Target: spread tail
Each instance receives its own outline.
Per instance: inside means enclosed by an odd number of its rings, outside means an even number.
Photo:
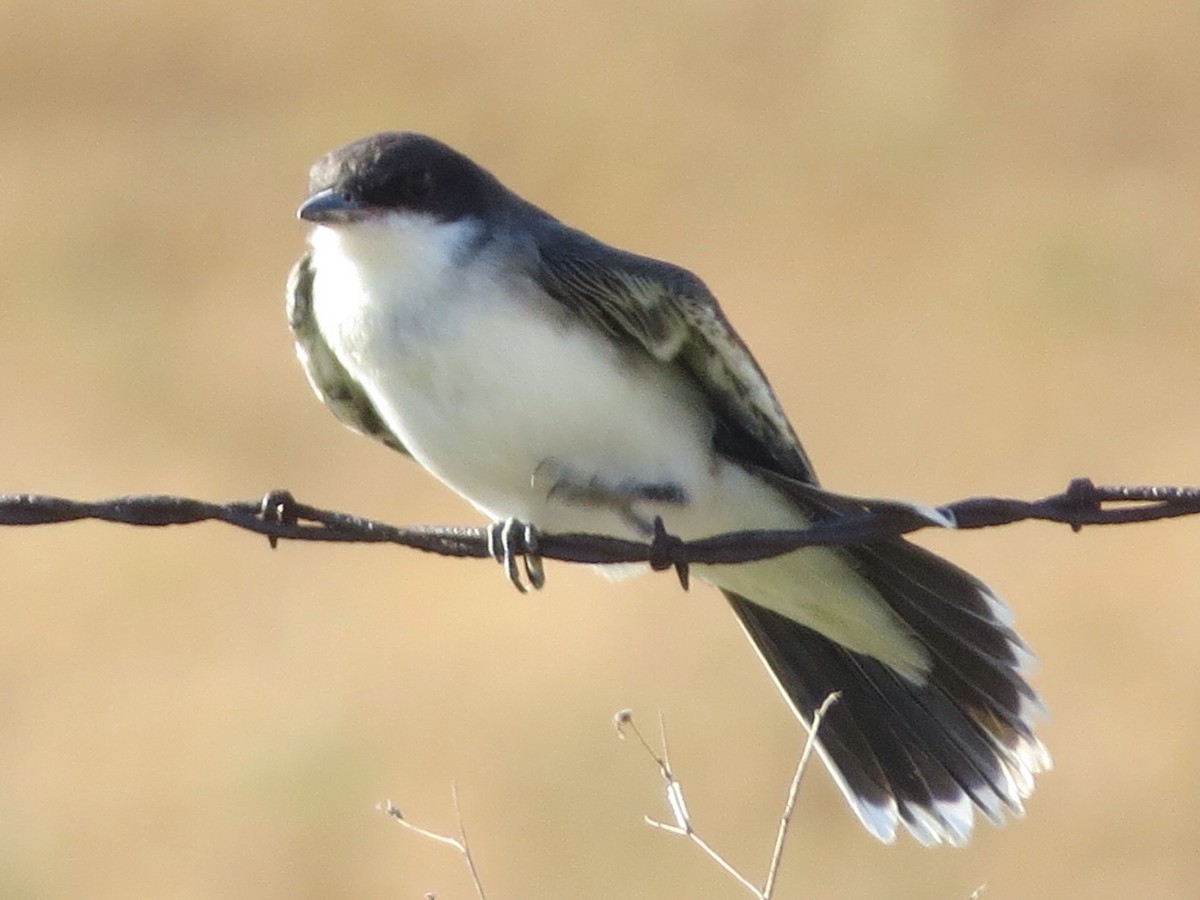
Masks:
[[[996,824],[1007,813],[1022,815],[1022,800],[1032,792],[1034,775],[1052,765],[1046,749],[1033,734],[1033,721],[1043,712],[1039,699],[1024,679],[1033,657],[1013,629],[1008,608],[982,582],[942,558],[901,539],[843,548],[845,556],[861,576],[870,583],[928,654],[929,668],[919,680],[903,675],[874,657],[847,649],[816,631],[731,592],[725,592],[743,626],[792,707],[806,725],[829,692],[842,693],[821,723],[817,749],[864,826],[879,839],[891,843],[901,822],[922,843],[964,844],[972,833],[974,806]]]

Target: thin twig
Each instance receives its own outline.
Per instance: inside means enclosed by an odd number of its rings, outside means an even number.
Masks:
[[[650,826],[668,833],[687,838],[704,852],[709,858],[759,900],[770,900],[774,892],[785,840],[795,809],[800,782],[809,764],[823,717],[840,695],[836,693],[828,695],[815,713],[791,785],[779,826],[768,872],[763,887],[759,887],[729,862],[699,834],[693,823],[684,801],[682,784],[675,776],[670,765],[665,723],[660,714],[661,755],[652,748],[635,723],[631,710],[621,710],[613,719],[619,737],[625,739],[627,730],[633,734],[646,753],[655,763],[666,786],[666,799],[675,820],[674,825],[645,815],[643,820]]]
[[[471,852],[466,834],[458,796],[456,783],[452,782],[451,786],[452,798],[455,810],[463,854],[466,860],[476,890],[481,900],[486,900],[480,876]]]
[[[762,894],[759,888],[741,873],[699,835],[693,825],[684,802],[682,785],[674,776],[669,763],[664,721],[660,714],[660,728],[663,750],[661,755],[651,747],[634,721],[631,710],[624,710],[615,715],[614,722],[619,737],[626,738],[625,729],[629,729],[658,768],[666,786],[667,801],[675,820],[674,826],[646,815],[643,820],[650,826],[668,833],[686,837],[699,847],[707,856],[745,888],[761,900]]]
[[[763,900],[764,894],[755,884],[743,875],[731,864],[726,860],[694,830],[683,830],[645,816],[644,821],[649,825],[672,834],[685,836],[704,852],[708,857],[756,897]]]
[[[773,894],[780,865],[785,841],[796,806],[800,784],[808,765],[815,746],[818,732],[825,715],[829,709],[841,697],[840,692],[835,692],[828,695],[813,715],[811,724],[808,729],[808,735],[789,788],[788,797],[781,817],[767,877],[762,892],[763,900],[770,900]]]
[[[487,900],[480,876],[473,858],[466,835],[460,808],[456,785],[452,782],[451,789],[459,833],[459,839],[432,831],[416,824],[405,818],[401,811],[388,800],[378,804],[376,808],[385,813],[406,828],[427,839],[450,847],[464,857],[471,875],[476,892],[480,900]]]

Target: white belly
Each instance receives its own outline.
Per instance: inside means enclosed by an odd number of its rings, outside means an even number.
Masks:
[[[504,277],[485,267],[475,278],[438,263],[437,254],[425,252],[421,266],[404,265],[405,273],[373,273],[347,261],[341,235],[319,228],[314,241],[316,272],[313,307],[322,331],[371,397],[378,410],[416,460],[447,485],[493,517],[517,516],[548,530],[585,529],[628,535],[630,529],[613,511],[546,501],[554,477],[534,477],[563,466],[580,475],[618,483],[672,484],[689,498],[687,520],[716,501],[725,465],[711,452],[712,415],[694,385],[646,355],[627,352],[588,325],[555,314],[531,282],[499,297],[490,277]],[[662,512],[668,521],[683,518],[684,506],[672,504],[647,513]]]
[[[551,482],[534,474],[562,468],[614,482],[677,483],[691,497],[702,491],[714,464],[707,450],[711,428],[708,412],[685,385],[643,366],[637,378],[623,378],[617,348],[584,328],[559,328],[554,322],[484,303],[467,302],[457,311],[452,325],[435,338],[399,348],[394,335],[382,334],[368,345],[365,363],[380,411],[418,461],[444,482],[494,517],[518,516],[548,528],[593,525],[581,509],[555,508],[545,502]]]
[[[464,271],[454,260],[476,233],[465,223],[435,225],[426,220],[417,228],[407,222],[361,223],[352,229],[316,228],[312,238],[315,265],[314,312],[323,335],[413,457],[443,482],[492,518],[516,517],[549,532],[581,531],[636,538],[636,528],[612,507],[572,503],[550,494],[556,467],[609,484],[669,485],[679,489],[685,503],[637,502],[634,512],[646,522],[661,514],[668,531],[686,539],[739,530],[802,527],[807,521],[799,509],[769,486],[713,453],[713,415],[696,387],[675,368],[621,348],[602,332],[564,314],[532,284],[477,259]],[[772,561],[725,567],[696,567],[698,575],[818,630],[848,646],[884,659],[901,671],[912,671],[924,662],[877,593],[833,551],[812,547]],[[549,480],[536,476],[549,467]]]

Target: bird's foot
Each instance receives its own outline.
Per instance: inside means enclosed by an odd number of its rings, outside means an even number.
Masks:
[[[531,479],[531,484],[548,483],[547,499],[568,505],[612,510],[642,535],[651,536],[655,532],[653,518],[642,515],[634,508],[636,503],[651,503],[674,505],[686,505],[689,501],[687,492],[681,485],[671,482],[644,482],[631,479],[611,480],[596,474],[586,475],[555,458],[548,458],[538,464]]]
[[[487,529],[488,553],[502,565],[509,580],[521,593],[527,593],[530,587],[537,590],[545,585],[544,563],[538,552],[538,530],[531,524],[524,523],[514,518],[510,518],[493,522]],[[521,572],[523,566],[524,579]]]

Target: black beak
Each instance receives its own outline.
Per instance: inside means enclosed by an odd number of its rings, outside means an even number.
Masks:
[[[363,218],[369,211],[369,207],[331,188],[312,195],[302,203],[297,212],[298,218],[316,224],[331,224],[351,222]]]

